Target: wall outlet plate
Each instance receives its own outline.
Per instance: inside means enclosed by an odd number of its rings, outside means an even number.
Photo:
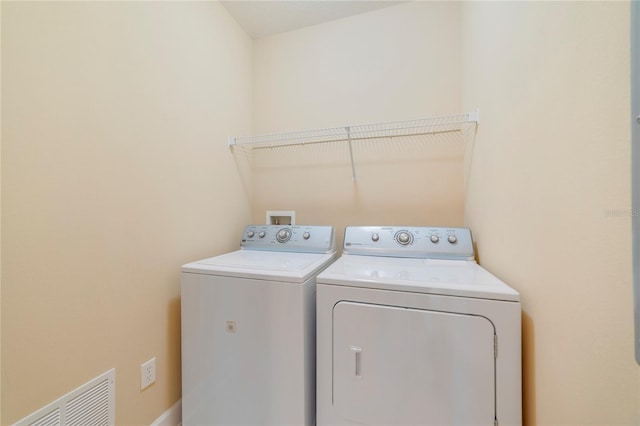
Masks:
[[[156,358],[154,357],[142,364],[141,365],[141,390],[144,390],[156,381]]]

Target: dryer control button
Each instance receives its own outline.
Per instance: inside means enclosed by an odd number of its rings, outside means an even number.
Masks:
[[[310,234],[309,232],[305,232],[303,235],[303,237],[305,240],[310,238]]]
[[[379,241],[379,234],[375,233],[373,233],[371,237],[372,241],[376,242]]]
[[[254,231],[250,231],[247,233],[247,237],[251,238],[255,235]]]
[[[264,231],[260,231],[258,235],[260,239],[261,238],[264,238],[266,234],[265,233]]]
[[[448,238],[448,242],[452,244],[456,244],[457,242],[457,237],[454,235],[449,235]]]
[[[434,244],[439,242],[439,237],[436,235],[431,235],[430,238],[431,242],[434,243]]]

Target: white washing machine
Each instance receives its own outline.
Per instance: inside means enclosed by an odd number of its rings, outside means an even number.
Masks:
[[[181,274],[182,312],[182,425],[315,425],[315,313],[316,275],[336,259],[334,230],[329,226],[279,226],[246,226],[241,239],[241,250],[184,265]]]
[[[317,422],[318,426],[355,425],[521,425],[521,309],[518,293],[475,262],[471,232],[465,228],[376,227],[346,227],[344,243],[344,255],[317,277]]]

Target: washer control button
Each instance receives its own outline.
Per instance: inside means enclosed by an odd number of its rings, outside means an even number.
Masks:
[[[379,241],[379,234],[375,233],[373,233],[371,237],[372,241],[376,242]]]
[[[258,235],[259,237],[260,238],[264,238],[266,234],[264,231],[260,231]]]
[[[289,229],[285,228],[286,229],[282,229],[277,233],[276,237],[279,242],[283,243],[289,240],[291,236],[291,232]]]
[[[254,231],[250,231],[247,233],[247,237],[250,238],[254,237],[255,234]]]
[[[431,235],[430,238],[431,242],[435,244],[436,243],[438,243],[440,239],[439,238],[437,235]]]
[[[457,242],[457,237],[454,235],[449,235],[448,238],[448,242],[452,244],[456,244]]]
[[[408,245],[411,241],[411,235],[406,231],[401,231],[396,234],[396,240],[399,244],[404,245]]]
[[[310,238],[310,234],[309,232],[305,232],[303,235],[303,238],[306,240]]]

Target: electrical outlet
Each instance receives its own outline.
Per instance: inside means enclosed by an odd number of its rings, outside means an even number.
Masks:
[[[144,390],[156,381],[156,358],[154,357],[141,365],[141,390]]]

